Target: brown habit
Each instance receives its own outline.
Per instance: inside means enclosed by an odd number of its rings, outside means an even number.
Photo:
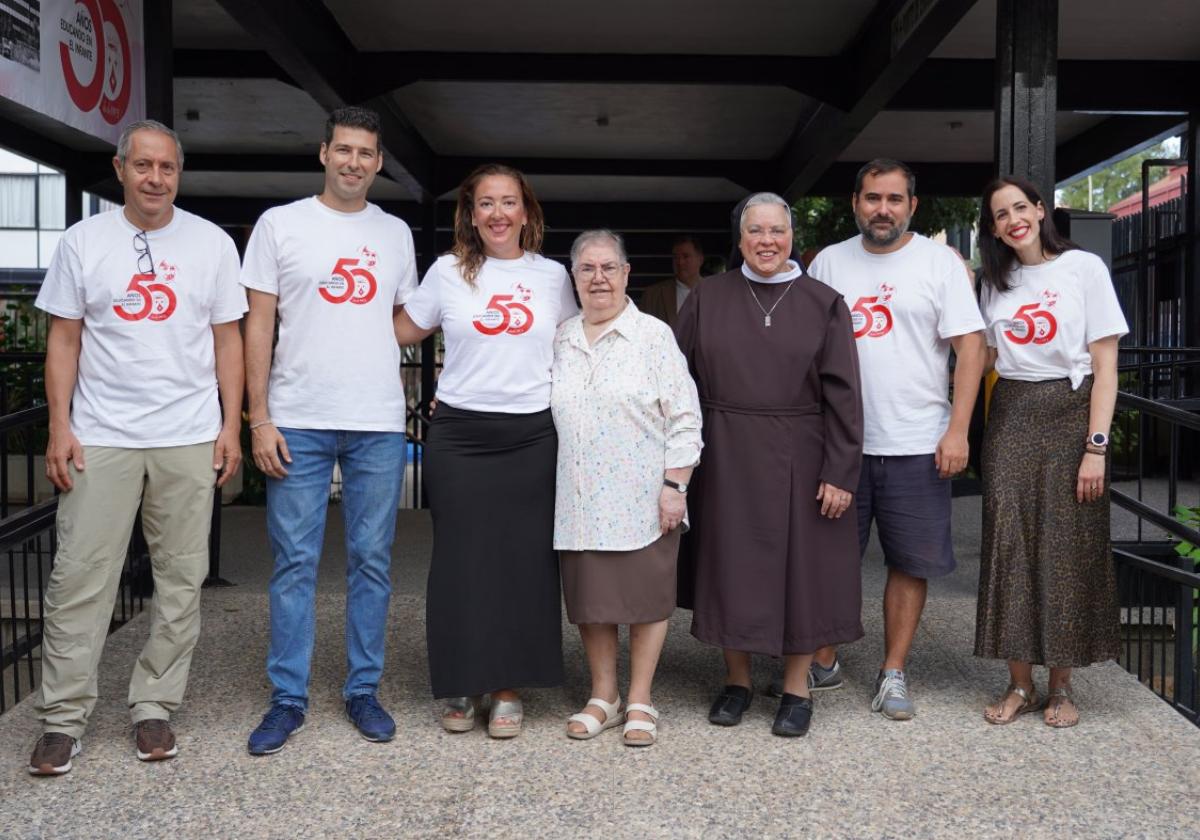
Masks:
[[[737,269],[705,280],[694,289],[679,313],[676,335],[697,384],[703,410],[704,454],[688,496],[692,529],[680,562],[680,605],[694,608],[692,634],[702,641],[735,650],[774,655],[809,653],[824,645],[850,642],[862,636],[860,562],[854,504],[836,521],[820,516],[816,495],[820,480],[852,492],[858,487],[863,429],[858,363],[848,307],[834,289],[803,275],[792,285],[752,283],[761,308],[772,312],[769,328],[750,291],[750,281]]]

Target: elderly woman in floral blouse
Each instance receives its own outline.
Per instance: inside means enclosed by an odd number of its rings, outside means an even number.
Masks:
[[[582,232],[571,249],[572,271],[583,314],[562,322],[555,338],[551,406],[559,438],[554,545],[560,552],[564,594],[570,622],[578,624],[591,669],[591,698],[583,711],[569,717],[567,736],[587,740],[624,722],[624,744],[645,747],[656,742],[658,713],[651,703],[651,685],[675,603],[677,553],[686,511],[687,484],[702,447],[699,397],[672,332],[664,323],[639,311],[625,294],[630,269],[621,236],[607,230]],[[622,708],[616,674],[619,623],[630,625],[631,675],[627,705]]]

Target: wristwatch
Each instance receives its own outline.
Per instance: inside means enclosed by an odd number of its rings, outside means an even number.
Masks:
[[[685,482],[678,482],[665,478],[663,480],[663,484],[676,490],[682,494],[687,494],[689,484]]]
[[[1087,442],[1088,444],[1095,447],[1102,448],[1107,446],[1109,442],[1108,436],[1102,432],[1094,432],[1088,435]]]

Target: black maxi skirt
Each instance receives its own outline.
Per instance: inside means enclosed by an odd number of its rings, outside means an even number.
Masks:
[[[559,566],[553,540],[557,437],[550,410],[527,414],[469,411],[438,403],[425,447],[426,486],[434,527],[433,554],[427,588],[427,642],[432,691],[435,698],[475,695],[501,689],[558,686],[563,682]]]

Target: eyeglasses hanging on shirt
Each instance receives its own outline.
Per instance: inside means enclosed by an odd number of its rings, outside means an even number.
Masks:
[[[146,231],[139,231],[133,235],[133,244],[137,257],[137,265],[139,273],[145,275],[156,276],[154,268],[154,260],[151,253],[148,238]]]

